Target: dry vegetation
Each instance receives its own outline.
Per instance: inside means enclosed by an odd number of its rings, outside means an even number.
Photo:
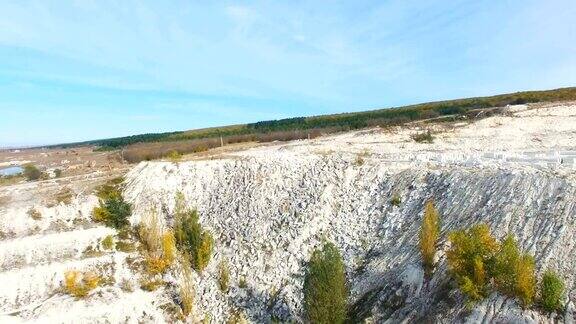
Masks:
[[[457,282],[463,294],[468,297],[468,301],[472,304],[488,296],[491,290],[491,283],[494,282],[494,287],[501,293],[509,296],[518,298],[524,307],[532,306],[535,296],[536,289],[535,266],[533,256],[521,252],[514,237],[509,235],[501,242],[494,238],[486,224],[479,224],[468,229],[451,232],[449,236],[451,247],[447,253],[448,265],[451,273]]]
[[[27,215],[31,217],[33,219],[37,221],[42,219],[42,215],[39,211],[34,208],[30,208],[27,212]]]
[[[147,272],[152,276],[163,273],[173,264],[176,256],[176,245],[174,235],[172,231],[163,231],[157,212],[151,210],[148,214],[146,219],[142,221],[138,229],[138,235],[144,249],[144,254]]]
[[[297,130],[286,131],[257,134],[239,135],[235,135],[219,138],[209,138],[185,140],[134,144],[123,149],[122,154],[125,160],[132,163],[163,158],[167,158],[175,162],[180,160],[183,154],[204,152],[204,151],[224,145],[247,142],[262,142],[287,141],[300,139],[315,138],[321,135],[320,130],[309,130],[307,131]]]
[[[420,245],[419,243],[423,265],[427,277],[430,278],[434,267],[434,259],[436,252],[436,245],[439,235],[440,230],[439,215],[432,201],[428,201],[425,206],[425,210],[420,233]]]
[[[228,291],[229,287],[230,273],[228,263],[226,260],[222,260],[219,265],[219,273],[218,282],[220,290],[225,293]]]
[[[192,313],[194,300],[194,289],[192,275],[192,269],[188,266],[190,263],[188,255],[182,255],[180,259],[181,271],[181,276],[179,290],[180,304],[181,310],[184,316],[185,317]]]
[[[69,188],[68,187],[64,187],[54,196],[54,200],[56,204],[62,204],[67,205],[71,204],[73,198],[75,193]]]
[[[114,240],[112,236],[113,235],[107,235],[101,242],[102,248],[106,250],[112,250],[114,247]]]
[[[69,271],[65,272],[64,277],[63,289],[69,294],[78,298],[82,298],[87,296],[90,292],[98,286],[102,279],[100,276],[92,272],[82,272],[74,270]]]

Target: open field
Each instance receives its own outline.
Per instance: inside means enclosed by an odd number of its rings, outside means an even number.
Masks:
[[[61,170],[61,178],[84,175],[92,173],[106,173],[127,168],[118,151],[106,152],[94,152],[94,147],[88,146],[77,147],[65,149],[57,148],[40,148],[9,150],[0,150],[0,168],[30,164],[37,166],[41,171],[50,173],[54,178],[54,170]],[[23,177],[14,177],[0,181],[0,185],[17,183],[25,181]]]

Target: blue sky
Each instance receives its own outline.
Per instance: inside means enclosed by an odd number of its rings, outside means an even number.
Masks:
[[[57,143],[152,132],[180,130],[288,117],[363,110],[435,100],[493,94],[521,90],[576,86],[576,0],[427,1],[423,0],[363,1],[257,1],[253,2],[177,1],[0,1],[0,146]]]

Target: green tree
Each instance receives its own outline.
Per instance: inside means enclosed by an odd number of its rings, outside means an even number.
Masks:
[[[562,307],[561,299],[563,295],[565,286],[563,281],[553,270],[548,270],[544,273],[540,287],[540,303],[544,309],[550,312],[559,311]]]
[[[425,270],[426,276],[430,277],[434,268],[434,259],[436,252],[436,244],[439,234],[440,229],[438,212],[435,207],[433,201],[429,200],[426,204],[419,237],[420,239],[419,245],[421,253],[423,265]]]
[[[334,244],[327,242],[322,248],[314,251],[309,262],[304,284],[304,305],[308,318],[311,323],[344,323],[347,316],[347,303],[348,293],[346,282],[345,268],[342,260],[342,256]]]

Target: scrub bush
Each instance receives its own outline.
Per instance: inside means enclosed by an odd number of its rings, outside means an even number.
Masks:
[[[557,311],[561,310],[562,306],[561,300],[563,295],[565,286],[563,281],[555,272],[551,270],[547,270],[544,274],[540,286],[540,304],[546,311],[551,312]]]
[[[202,272],[209,262],[211,257],[214,242],[211,233],[203,229],[199,221],[197,210],[182,210],[177,208],[176,212],[174,229],[176,241],[178,248],[189,255],[190,257],[191,266],[198,272]]]
[[[434,139],[429,129],[428,131],[411,135],[411,138],[418,143],[433,143]]]
[[[101,243],[102,243],[102,247],[107,250],[111,250],[114,246],[114,241],[112,235],[108,235],[103,239]]]
[[[65,271],[64,278],[64,288],[67,293],[78,298],[82,298],[87,296],[89,292],[97,287],[101,280],[101,277],[91,272],[85,272],[83,273],[75,270]]]
[[[24,169],[23,174],[25,178],[29,181],[34,181],[40,179],[42,176],[42,172],[33,164],[27,164],[22,168]]]
[[[518,246],[516,239],[511,235],[507,235],[502,242],[498,252],[495,257],[491,271],[494,278],[495,285],[499,292],[512,297],[518,297],[524,306],[532,305],[535,292],[536,281],[534,267],[534,261],[532,256],[527,254],[522,254]]]
[[[493,259],[498,250],[499,246],[498,242],[491,234],[489,228],[486,224],[477,224],[468,229],[464,230],[453,231],[449,235],[449,239],[451,246],[447,253],[448,266],[451,274],[458,284],[462,293],[468,297],[470,301],[474,302],[480,300],[486,296],[488,292],[488,276],[487,269],[493,261]]]
[[[334,244],[327,242],[322,248],[314,251],[309,262],[304,284],[304,306],[308,319],[312,323],[344,323],[347,317],[347,304],[348,290],[346,284],[345,268],[342,260],[342,256]]]
[[[95,207],[92,214],[93,220],[104,223],[107,226],[120,229],[130,224],[128,219],[131,214],[132,210],[132,206],[128,203],[121,197],[115,197],[109,198],[105,200],[100,200],[99,207]]]

